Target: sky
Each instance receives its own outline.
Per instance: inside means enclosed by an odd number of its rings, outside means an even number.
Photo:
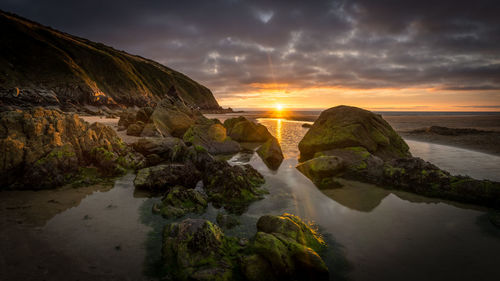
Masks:
[[[453,0],[314,0],[254,1],[232,0],[179,0],[175,1],[115,0],[58,1],[54,0],[0,0],[0,9],[14,13],[65,32],[106,44],[125,51],[155,60],[187,75],[211,89],[221,106],[236,108],[272,108],[279,104],[286,108],[326,108],[342,104],[357,106],[373,110],[448,111],[500,111],[500,0],[476,0],[471,1]]]

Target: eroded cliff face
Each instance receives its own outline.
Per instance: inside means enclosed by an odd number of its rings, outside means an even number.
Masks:
[[[174,86],[187,104],[204,109],[216,109],[220,108],[211,91],[183,74],[150,60],[119,51],[107,46],[61,32],[52,29],[5,12],[0,11],[0,34],[2,34],[0,42],[0,105],[42,105],[77,106],[85,104],[115,106],[139,106],[154,105],[168,94],[168,90]]]

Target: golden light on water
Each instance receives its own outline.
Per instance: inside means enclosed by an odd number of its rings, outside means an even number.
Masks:
[[[282,120],[280,119],[277,120],[276,133],[276,137],[279,143],[283,142],[282,141]]]

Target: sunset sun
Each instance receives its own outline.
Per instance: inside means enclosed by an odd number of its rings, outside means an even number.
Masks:
[[[277,105],[275,107],[276,111],[282,111],[283,109],[283,105],[279,104],[275,104]]]

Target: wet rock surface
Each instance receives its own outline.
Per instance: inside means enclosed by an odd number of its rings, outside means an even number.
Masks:
[[[0,181],[1,187],[15,189],[30,189],[53,188],[69,182],[77,175],[80,167],[94,165],[100,168],[104,175],[114,175],[122,173],[125,169],[139,167],[144,163],[144,158],[139,154],[135,153],[121,141],[113,129],[99,123],[89,124],[74,114],[66,114],[59,111],[40,108],[36,108],[24,111],[8,111],[0,113],[0,130],[1,172]]]
[[[227,130],[227,134],[234,140],[240,142],[264,142],[273,137],[272,136],[264,125],[258,124],[246,119],[246,118],[241,116],[237,118],[232,118],[225,121],[224,124]]]
[[[176,163],[170,164],[163,164],[146,168],[140,169],[137,174],[133,184],[138,188],[158,192],[164,192],[176,185],[181,185],[190,188],[194,188],[199,180],[201,180],[201,175],[194,165],[188,163],[184,164]]]
[[[333,149],[340,149],[348,147],[365,147],[370,153],[383,159],[388,159],[410,157],[409,148],[404,141],[381,116],[359,108],[347,106],[338,106],[324,111],[314,123],[299,144],[299,148],[301,155],[301,162],[313,158],[315,153]]]
[[[371,183],[387,188],[393,188],[412,192],[426,196],[453,200],[496,208],[500,208],[500,183],[486,180],[477,180],[463,176],[454,176],[430,163],[416,157],[410,157],[406,143],[400,138],[394,136],[395,132],[390,127],[381,117],[363,110],[350,107],[341,106],[324,111],[300,143],[301,160],[310,158],[296,167],[320,188],[339,187],[334,178],[343,178]],[[367,122],[357,123],[360,119]],[[351,124],[353,120],[357,122]]]
[[[177,218],[182,216],[188,213],[202,213],[206,208],[208,204],[206,196],[201,193],[200,192],[190,188],[186,188],[182,186],[176,186],[171,189],[164,195],[162,199],[161,204],[155,204],[153,207],[153,211],[160,214],[167,219],[172,218]]]
[[[171,269],[169,278],[175,280],[321,280],[329,280],[329,272],[324,262],[317,252],[325,249],[326,245],[320,236],[308,225],[299,218],[289,214],[284,214],[280,216],[264,216],[260,218],[257,224],[258,231],[249,243],[239,243],[238,239],[224,235],[221,229],[209,221],[198,219],[187,219],[181,222],[168,225],[164,228],[162,254],[167,268]]]
[[[212,154],[229,154],[239,152],[241,149],[240,145],[227,136],[226,129],[221,124],[209,122],[208,124],[198,125],[193,126],[185,133],[183,137],[184,141],[202,147]]]
[[[257,151],[257,153],[268,167],[273,170],[277,170],[283,161],[284,157],[279,143],[276,138],[272,137],[261,145]]]

